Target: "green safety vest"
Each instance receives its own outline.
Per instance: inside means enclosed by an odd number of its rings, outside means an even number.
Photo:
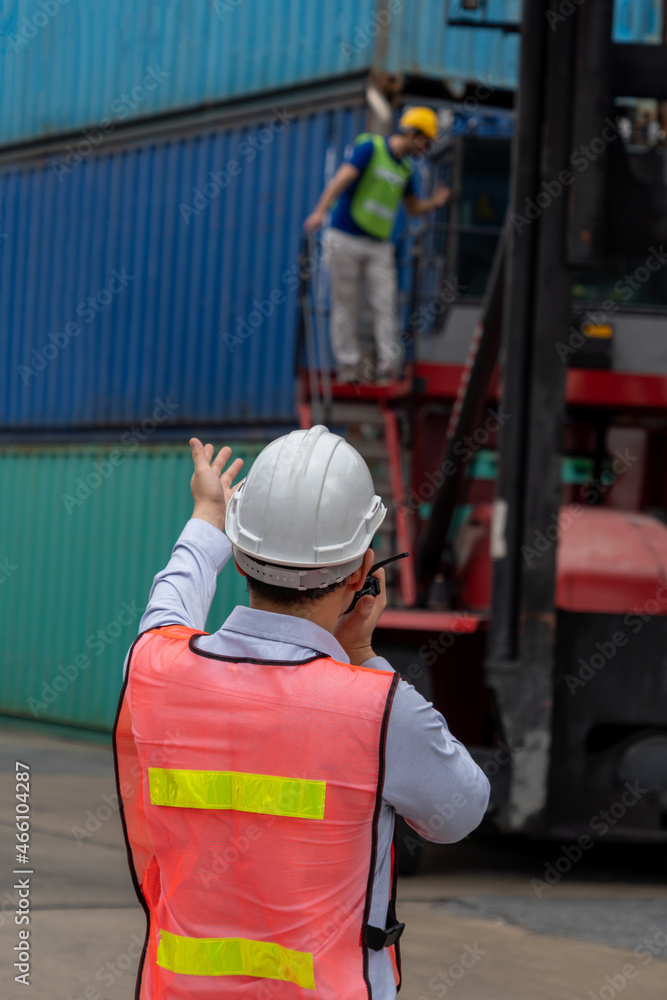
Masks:
[[[355,145],[367,141],[373,141],[374,150],[371,159],[361,177],[350,203],[350,213],[356,224],[370,235],[379,239],[386,240],[390,238],[406,185],[412,173],[411,162],[405,157],[399,164],[388,150],[384,137],[363,132],[355,141]]]

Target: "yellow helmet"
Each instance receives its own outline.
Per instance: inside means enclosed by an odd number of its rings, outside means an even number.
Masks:
[[[419,130],[432,140],[435,140],[438,134],[438,120],[436,114],[432,109],[422,106],[409,108],[402,116],[399,122],[399,126],[403,128],[413,128]]]

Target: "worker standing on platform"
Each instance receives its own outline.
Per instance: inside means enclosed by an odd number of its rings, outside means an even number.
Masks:
[[[384,571],[379,569],[380,596],[365,596],[346,614],[374,562],[370,543],[386,512],[362,457],[343,439],[318,426],[280,437],[264,449],[235,493],[232,484],[239,460],[224,470],[231,453],[192,439],[194,511],[164,571],[156,575],[137,639],[130,652],[114,732],[117,784],[133,882],[148,918],[147,946],[140,965],[137,997],[258,999],[309,996],[319,1000],[362,996],[393,1000],[399,978],[396,944],[403,928],[395,916],[391,845],[396,811],[428,840],[449,844],[469,834],[483,819],[490,783],[439,714],[371,648],[372,633],[385,606]],[[203,632],[219,571],[232,555],[250,590],[250,607],[237,607],[215,634]]]
[[[341,166],[325,188],[314,210],[303,225],[307,232],[321,228],[328,208],[338,199],[331,217],[331,226],[324,235],[325,253],[329,263],[331,290],[331,339],[339,383],[362,381],[361,356],[357,333],[360,278],[364,276],[373,313],[377,361],[376,384],[386,385],[399,376],[402,365],[402,351],[398,336],[397,309],[397,280],[393,245],[390,239],[402,200],[408,215],[422,215],[446,204],[451,190],[439,183],[430,199],[417,198],[414,186],[414,168],[408,157],[427,152],[438,133],[437,116],[430,108],[414,107],[405,112],[399,122],[399,132],[388,137],[366,133],[357,138],[352,154]]]

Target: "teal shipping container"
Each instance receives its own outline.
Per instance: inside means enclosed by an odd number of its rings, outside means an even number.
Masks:
[[[128,438],[95,445],[0,447],[0,492],[3,508],[0,554],[0,633],[2,637],[2,667],[0,673],[0,715],[106,731],[111,729],[121,685],[124,658],[137,633],[154,575],[166,565],[175,541],[193,510],[189,486],[192,464],[188,443],[152,446]],[[231,563],[222,570],[208,621],[208,629],[214,632],[237,603],[247,604],[245,582]],[[246,473],[262,445],[232,445],[234,455],[244,458]]]
[[[492,88],[511,89],[517,85],[522,0],[486,0],[475,5],[459,0],[165,0],[16,0],[0,4],[0,145],[15,144],[95,127],[109,135],[122,122],[210,106],[248,95],[377,71],[442,80],[457,89],[480,80]],[[615,0],[617,40],[650,42],[660,38],[662,18],[660,0]]]

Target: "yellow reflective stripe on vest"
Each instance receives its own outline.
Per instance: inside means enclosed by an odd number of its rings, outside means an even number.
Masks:
[[[305,989],[315,989],[312,954],[289,949],[274,943],[237,938],[188,938],[161,930],[156,964],[175,973],[198,976],[248,976],[292,982]]]
[[[184,770],[149,768],[150,797],[152,805],[188,808],[211,809],[223,809],[308,819],[324,819],[326,782],[320,781],[235,772]]]

